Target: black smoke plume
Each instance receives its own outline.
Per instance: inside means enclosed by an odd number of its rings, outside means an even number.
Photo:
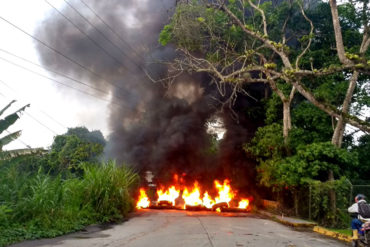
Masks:
[[[193,178],[200,179],[231,176],[241,176],[232,171],[238,167],[243,170],[247,180],[254,181],[254,164],[245,161],[242,146],[253,134],[257,125],[255,121],[248,118],[242,111],[253,105],[251,99],[240,96],[233,110],[240,115],[240,122],[235,121],[228,112],[220,113],[220,105],[216,99],[220,100],[219,93],[206,75],[198,74],[180,76],[170,87],[149,80],[145,71],[156,80],[166,75],[166,67],[152,62],[160,60],[170,60],[176,56],[175,49],[168,47],[161,47],[158,43],[158,37],[161,30],[168,21],[176,4],[176,0],[123,0],[100,1],[96,0],[72,0],[59,11],[51,10],[50,14],[37,28],[35,35],[60,52],[88,69],[84,69],[69,60],[38,43],[37,48],[44,66],[88,82],[93,86],[112,93],[109,123],[111,133],[108,141],[107,156],[131,164],[140,171],[150,169],[159,176],[166,177],[175,172],[187,174]],[[207,132],[206,122],[216,114],[224,120],[227,132],[217,155],[208,153],[212,140]],[[78,10],[88,21],[81,17],[74,9]]]

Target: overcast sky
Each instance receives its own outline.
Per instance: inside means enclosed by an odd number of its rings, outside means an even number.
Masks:
[[[91,130],[101,130],[106,137],[108,135],[107,120],[109,114],[106,102],[82,94],[77,91],[59,85],[55,82],[32,73],[3,60],[4,59],[51,78],[55,76],[38,67],[28,63],[8,54],[3,50],[40,64],[34,40],[0,19],[0,31],[1,35],[0,42],[0,108],[2,108],[13,99],[18,100],[6,113],[11,113],[28,103],[32,104],[22,116],[8,131],[23,130],[20,140],[14,141],[3,149],[24,148],[26,143],[32,147],[46,147],[50,146],[55,135],[65,133],[68,127],[85,126]],[[32,34],[37,26],[51,11],[51,7],[43,0],[5,0],[0,2],[0,16]],[[64,0],[48,0],[60,9],[63,5]],[[60,77],[54,79],[61,81]],[[6,135],[5,131],[1,136]]]

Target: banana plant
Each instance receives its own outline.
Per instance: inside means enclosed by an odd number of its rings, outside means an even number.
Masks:
[[[3,147],[8,144],[17,139],[21,134],[21,130],[10,133],[7,129],[12,125],[19,119],[21,114],[26,108],[30,106],[30,104],[27,104],[11,114],[8,115],[1,119],[0,120],[0,133],[1,135],[4,131],[9,133],[8,134],[0,138],[0,160],[4,160],[21,156],[43,152],[45,150],[38,148],[33,148],[19,149],[3,151]],[[13,100],[0,111],[0,118],[10,106],[17,101]]]

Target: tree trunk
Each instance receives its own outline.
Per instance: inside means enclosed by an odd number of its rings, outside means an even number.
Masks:
[[[269,96],[269,88],[267,84],[264,84],[264,99],[267,100]]]
[[[348,114],[350,107],[351,101],[357,82],[359,76],[359,72],[355,70],[350,79],[349,86],[347,90],[345,98],[343,102],[342,109],[342,114],[338,119],[335,130],[334,131],[332,139],[332,144],[337,147],[340,148],[342,144],[346,123],[344,120],[343,116],[344,114]],[[331,189],[329,192],[330,206],[334,217],[336,214],[336,199],[335,190]],[[334,171],[330,170],[328,180],[330,181],[334,181],[334,177],[333,172]]]
[[[294,189],[293,194],[294,202],[294,206],[295,216],[298,216],[299,215],[299,211],[298,209],[299,205],[298,201],[299,203],[298,197],[298,193],[297,189]]]
[[[342,109],[342,116],[339,117],[333,135],[332,140],[332,144],[339,148],[341,147],[344,133],[345,129],[346,123],[343,118],[343,114],[348,114],[350,108],[351,100],[353,96],[354,91],[356,87],[357,81],[359,76],[359,72],[355,70],[351,77],[349,82],[349,86],[347,90],[345,98],[343,102]]]
[[[291,121],[290,106],[290,102],[288,101],[283,101],[283,131],[284,143],[287,144],[288,144],[289,130],[290,132],[291,126]]]
[[[331,108],[330,106],[320,102],[315,97],[310,91],[306,90],[303,86],[298,83],[294,82],[292,82],[292,83],[296,88],[298,92],[314,105],[326,113],[330,116],[340,119],[341,115],[337,110]],[[346,123],[350,124],[355,127],[356,127],[365,132],[370,133],[370,124],[352,115],[351,117],[347,117],[345,120]],[[289,80],[288,83],[290,83]]]
[[[336,196],[334,188],[329,190],[330,207],[330,208],[333,215],[333,222],[331,223],[335,223],[336,209]],[[329,181],[334,181],[334,177],[333,170],[329,170],[328,182]]]
[[[332,18],[335,36],[335,37],[337,52],[339,59],[343,64],[349,64],[353,63],[345,56],[345,53],[343,41],[341,29],[339,18],[337,5],[336,0],[329,0],[330,8],[331,8]]]
[[[332,144],[335,146],[340,148],[342,144],[343,137],[346,124],[343,120],[343,117],[340,117],[337,122],[332,138]]]

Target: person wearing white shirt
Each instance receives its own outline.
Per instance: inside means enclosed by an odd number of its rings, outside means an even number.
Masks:
[[[358,235],[359,233],[362,234],[361,229],[363,222],[361,221],[362,217],[359,213],[359,204],[362,203],[366,203],[365,196],[362,194],[357,194],[355,198],[355,203],[348,208],[348,212],[356,217],[352,218],[351,227],[353,231],[353,240],[357,240],[358,239]]]

